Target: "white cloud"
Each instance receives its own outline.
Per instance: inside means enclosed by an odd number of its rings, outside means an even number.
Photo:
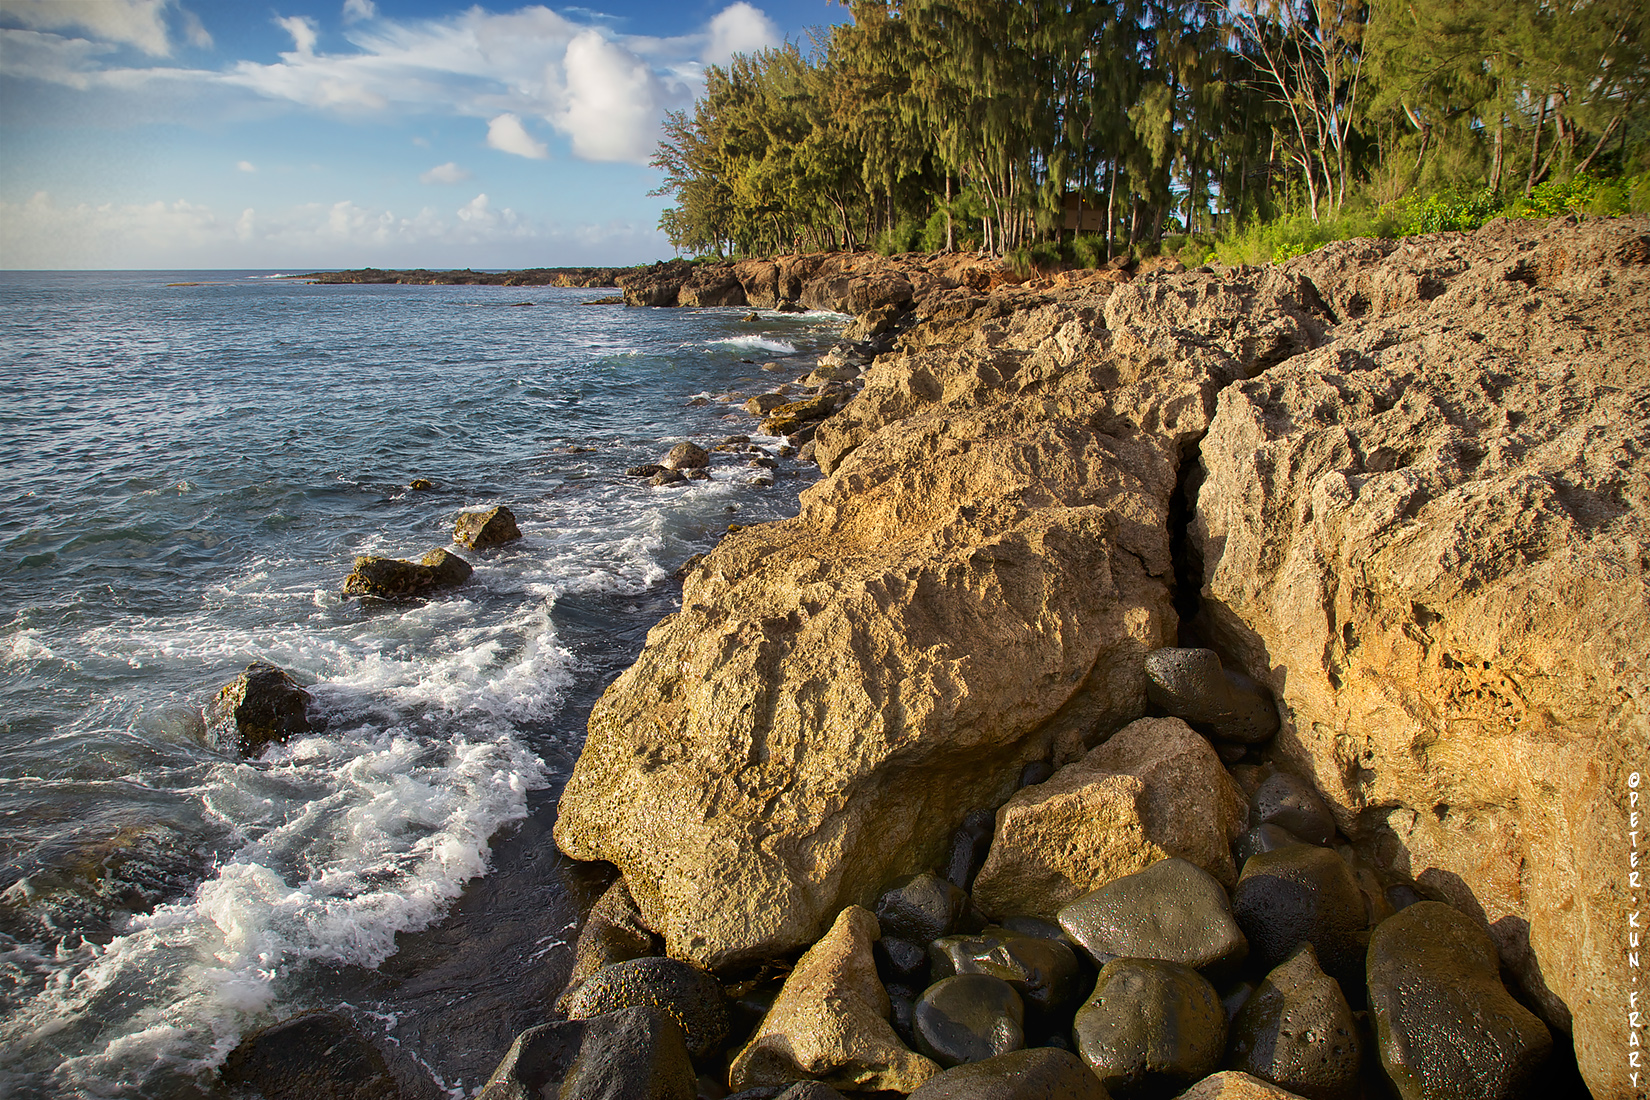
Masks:
[[[32,28],[49,30],[80,29],[101,40],[133,46],[153,57],[171,56],[172,48],[165,20],[165,10],[173,5],[172,0],[0,0],[0,12]],[[193,14],[185,11],[182,15],[186,33],[193,43],[210,45],[210,39]]]
[[[776,26],[764,13],[743,0],[739,0],[716,15],[709,24],[709,42],[702,56],[707,64],[726,65],[735,53],[751,53],[781,44]]]
[[[432,168],[421,174],[419,178],[422,183],[429,184],[454,184],[471,178],[472,173],[450,161]]]
[[[589,29],[570,41],[565,55],[566,105],[556,118],[557,127],[569,135],[574,153],[587,160],[646,162],[657,144],[663,105],[669,94],[648,65],[631,53],[603,38],[597,31]]]
[[[499,14],[477,7],[431,20],[383,17],[372,4],[353,2],[346,6],[348,47],[337,52],[318,52],[320,27],[311,16],[276,17],[295,47],[272,64],[240,59],[221,71],[111,65],[107,44],[30,31],[3,31],[6,74],[82,89],[114,88],[133,103],[145,95],[174,107],[179,94],[202,88],[201,112],[235,109],[235,91],[269,101],[356,115],[389,113],[488,119],[490,147],[538,160],[549,156],[547,145],[530,131],[537,118],[568,138],[575,156],[588,160],[645,163],[655,148],[663,111],[687,107],[702,87],[702,64],[778,42],[775,26],[761,10],[742,0],[723,8],[699,33],[671,38],[620,35],[588,12],[578,21],[539,5]],[[117,0],[123,9],[161,0]],[[354,19],[370,7],[374,17]]]
[[[505,113],[491,119],[488,126],[487,145],[500,151],[531,159],[544,159],[548,157],[547,146],[527,132],[520,118],[512,113]]]
[[[307,16],[277,17],[274,21],[290,34],[294,41],[295,54],[284,54],[283,57],[299,60],[308,60],[314,58],[314,49],[318,36],[318,28],[314,21]]]
[[[342,11],[343,18],[348,22],[372,19],[377,16],[377,9],[373,0],[345,0]]]
[[[243,159],[237,162],[236,166],[238,170],[244,173],[257,173],[257,167],[249,161]]]
[[[427,206],[407,215],[346,201],[304,204],[274,211],[249,208],[220,218],[211,207],[182,201],[139,204],[58,205],[44,191],[19,204],[0,200],[0,254],[6,267],[18,269],[168,268],[300,268],[355,266],[544,266],[643,262],[658,255],[668,245],[654,228],[623,221],[567,227],[541,224],[508,207],[494,207],[484,192],[448,213]]]

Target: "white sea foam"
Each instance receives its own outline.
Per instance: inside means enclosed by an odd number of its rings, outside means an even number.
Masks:
[[[34,629],[23,629],[6,640],[6,662],[21,662],[53,659],[56,655],[53,650],[40,640],[39,631]]]
[[[795,345],[786,341],[755,335],[742,335],[728,338],[710,341],[708,347],[721,347],[739,350],[745,349],[766,351],[781,355],[794,355],[798,350]]]
[[[0,1023],[0,1063],[63,1095],[143,1095],[145,1073],[204,1073],[226,1055],[247,1028],[269,1020],[304,963],[376,966],[394,952],[397,932],[425,928],[442,914],[467,881],[487,870],[488,839],[497,828],[526,815],[526,791],[546,781],[542,763],[514,739],[433,741],[390,730],[369,739],[356,730],[342,737],[308,737],[274,749],[260,762],[223,762],[198,792],[211,811],[247,840],[243,847],[189,897],[132,920],[125,934],[103,947],[87,945],[58,953],[49,976]],[[59,1063],[56,1049],[83,1051]],[[14,974],[28,960],[3,960]],[[139,995],[146,1007],[129,1008]]]

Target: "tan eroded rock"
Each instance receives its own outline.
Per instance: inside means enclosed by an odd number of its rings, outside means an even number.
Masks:
[[[1118,878],[1139,872],[1161,859],[1176,855],[1206,870],[1229,889],[1237,881],[1230,846],[1246,827],[1247,803],[1208,742],[1175,717],[1137,719],[1079,761],[1060,769],[1048,781],[1019,790],[999,811],[990,853],[973,886],[973,900],[985,913],[1000,917],[1019,914],[1052,919],[1063,905]]]
[[[904,1046],[888,1021],[890,1002],[876,971],[870,945],[881,935],[873,913],[852,905],[838,915],[830,931],[800,959],[753,1036],[731,1064],[729,1085],[734,1090],[815,1079],[839,1088],[909,1092],[940,1071],[938,1064]]]
[[[1319,324],[1309,283],[1265,273],[1252,282],[1187,275],[1184,287],[1081,285],[1064,297],[1026,294],[1032,304],[997,323],[957,325],[958,348],[936,332],[892,367],[877,359],[868,393],[923,392],[922,400],[856,414],[864,395],[821,426],[821,438],[846,416],[853,427],[833,436],[829,477],[803,493],[797,518],[731,533],[685,582],[682,611],[656,625],[638,662],[614,682],[592,712],[585,748],[561,798],[555,838],[573,858],[610,860],[620,867],[648,926],[660,930],[671,953],[712,967],[794,951],[814,941],[843,906],[870,903],[888,880],[940,864],[951,832],[971,810],[1005,801],[1028,761],[1068,762],[1145,711],[1143,655],[1174,638],[1168,515],[1183,447],[1204,431],[1219,387],[1260,367],[1262,355],[1313,343]]]
[[[1205,1078],[1177,1096],[1176,1100],[1303,1100],[1299,1095],[1243,1072],[1228,1069]]]
[[[1635,1096],[1621,1052],[1621,1006],[1627,1002],[1627,774],[1642,767],[1650,741],[1650,306],[1650,222],[1642,218],[1542,224],[1497,222],[1472,235],[1444,234],[1391,245],[1344,241],[1288,265],[1322,284],[1343,322],[1325,346],[1225,390],[1201,452],[1206,472],[1191,533],[1202,558],[1206,620],[1230,656],[1277,694],[1286,716],[1277,749],[1328,797],[1342,829],[1381,866],[1484,921],[1503,958],[1557,1029],[1573,1029],[1578,1062],[1596,1100]]]

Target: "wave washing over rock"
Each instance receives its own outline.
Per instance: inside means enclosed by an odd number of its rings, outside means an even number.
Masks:
[[[632,304],[793,304],[856,314],[851,334],[876,349],[859,393],[809,433],[825,478],[802,494],[799,516],[733,531],[686,576],[682,603],[597,704],[554,831],[563,852],[622,872],[581,936],[574,980],[602,1013],[524,1034],[484,1096],[532,1095],[627,1035],[653,1034],[655,1095],[695,1095],[675,1053],[708,995],[683,979],[619,977],[601,965],[662,952],[718,974],[733,1012],[718,1052],[695,1055],[701,1093],[816,1080],[842,1090],[894,1087],[922,1097],[1007,1096],[1011,1077],[1087,1095],[1289,1096],[1481,1096],[1562,1095],[1582,1080],[1598,1100],[1645,1096],[1629,1065],[1629,776],[1646,763],[1650,474],[1650,222],[1494,222],[1475,234],[1339,243],[1275,268],[1075,274],[1016,283],[991,264],[825,256],[658,269],[621,279]],[[1274,699],[1276,736],[1245,718]],[[1232,936],[1193,951],[1187,938],[1231,925]]]

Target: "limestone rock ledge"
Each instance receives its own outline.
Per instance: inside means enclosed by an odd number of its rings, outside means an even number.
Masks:
[[[685,578],[682,603],[593,709],[586,746],[561,799],[555,839],[569,856],[617,863],[644,919],[675,956],[716,967],[793,953],[818,939],[847,905],[868,904],[891,878],[940,865],[948,836],[972,809],[1002,806],[1026,763],[1068,764],[1147,711],[1143,655],[1177,640],[1176,584],[1202,584],[1197,628],[1234,667],[1270,687],[1284,714],[1275,752],[1320,787],[1344,832],[1382,869],[1485,921],[1506,963],[1560,1029],[1574,1024],[1577,1054],[1595,1098],[1629,1096],[1618,1043],[1626,977],[1626,771],[1645,758],[1650,462],[1650,221],[1495,223],[1475,234],[1335,245],[1277,268],[1007,284],[979,270],[939,279],[902,267],[916,321],[867,370],[863,392],[819,427],[814,450],[826,477],[803,494],[798,517],[732,533]],[[905,296],[889,279],[859,293],[850,260],[739,264],[746,297],[862,311]],[[1191,507],[1188,539],[1170,536],[1181,507]]]
[[[962,288],[932,301],[962,318],[917,329],[907,350],[875,365],[866,391],[820,430],[831,475],[802,494],[799,517],[731,533],[685,580],[682,611],[656,625],[639,660],[610,687],[592,712],[586,746],[561,799],[555,838],[568,855],[618,864],[648,925],[663,934],[670,953],[714,967],[794,951],[816,940],[845,905],[870,903],[891,878],[939,864],[948,835],[971,810],[1004,802],[1027,762],[1067,763],[1145,711],[1144,654],[1175,639],[1169,518],[1184,445],[1205,431],[1219,388],[1259,370],[1264,358],[1312,347],[1325,320],[1309,283],[1269,270],[1233,280],[1205,274],[1178,284],[1087,283],[1048,293],[1012,286],[991,297]]]
[[[1596,1098],[1631,1095],[1620,1016],[1628,997],[1627,777],[1650,757],[1650,239],[1644,218],[1570,224],[1493,223],[1472,236],[1449,234],[1400,242],[1346,241],[1292,262],[1344,319],[1329,343],[1224,390],[1201,452],[1205,471],[1191,537],[1202,556],[1204,615],[1220,646],[1283,701],[1279,753],[1318,784],[1344,831],[1388,867],[1487,925],[1505,963],[1538,1000],[1548,1023],[1574,1033],[1578,1062]]]

